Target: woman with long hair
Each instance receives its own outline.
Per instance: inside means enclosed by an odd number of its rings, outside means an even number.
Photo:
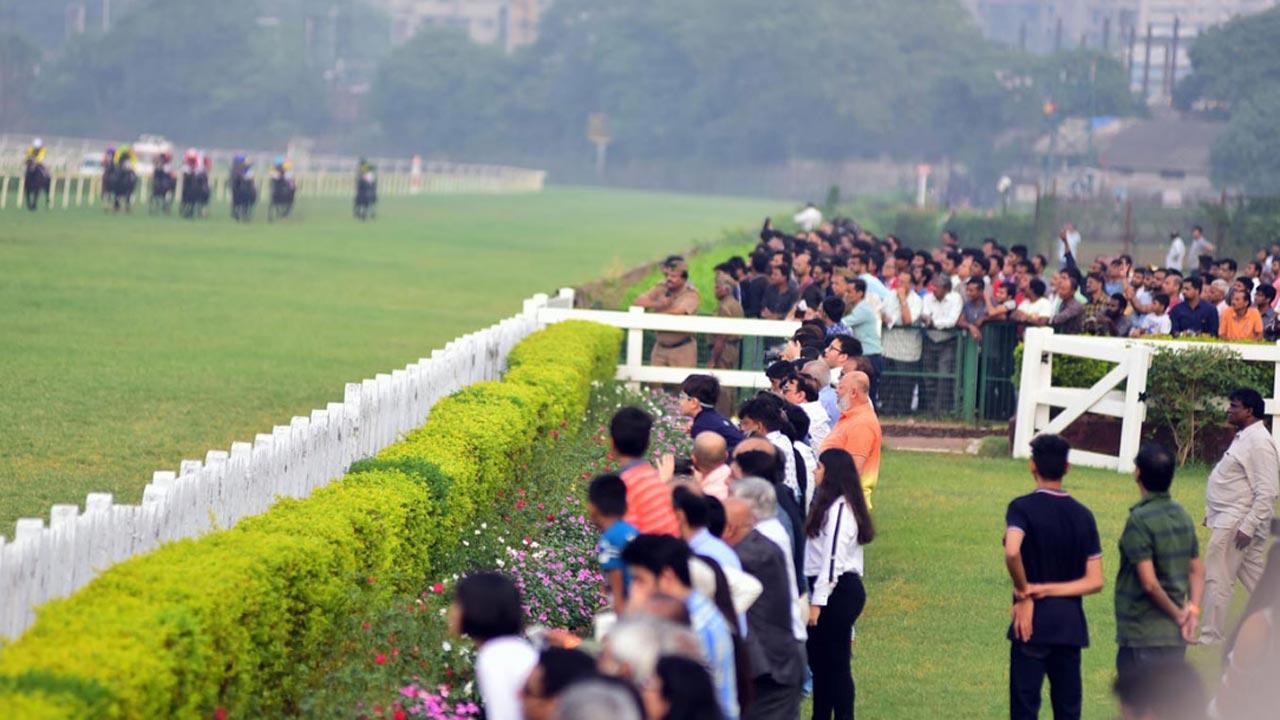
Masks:
[[[804,529],[806,540],[804,566],[810,589],[809,633],[807,642],[808,658],[813,677],[813,720],[853,720],[855,688],[851,670],[851,641],[854,624],[864,608],[866,596],[862,581],[863,567],[863,546],[873,540],[874,529],[854,460],[847,451],[829,448],[820,455],[815,473],[816,490]]]

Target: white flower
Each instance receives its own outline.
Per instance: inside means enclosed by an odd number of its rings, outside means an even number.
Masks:
[[[463,540],[462,543],[464,546],[469,547],[469,541],[465,540]]]
[[[475,531],[474,529],[474,535],[479,536],[481,533],[480,529],[476,529]]]
[[[487,523],[482,523],[481,528],[483,529],[487,529]]]
[[[452,649],[452,644],[445,640],[442,644],[442,649],[446,652],[450,652]]]
[[[497,558],[496,563],[499,568],[501,568],[505,567],[505,563],[502,559],[498,559]]]
[[[464,694],[470,696],[473,692],[473,681],[468,681],[463,689]]]

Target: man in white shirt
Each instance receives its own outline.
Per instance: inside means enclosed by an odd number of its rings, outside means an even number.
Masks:
[[[1265,406],[1261,395],[1253,389],[1237,389],[1229,395],[1228,421],[1239,430],[1236,437],[1209,477],[1206,490],[1206,526],[1212,531],[1204,556],[1206,573],[1201,644],[1215,644],[1223,640],[1234,585],[1237,577],[1249,593],[1253,592],[1264,570],[1275,501],[1279,492],[1280,462],[1275,443],[1264,422]]]
[[[822,224],[823,220],[823,215],[812,202],[806,204],[805,208],[795,215],[792,219],[806,232],[811,232]]]
[[[924,298],[921,313],[922,324],[927,328],[923,352],[925,371],[932,374],[954,375],[957,341],[957,333],[952,332],[958,322],[963,306],[963,301],[959,294],[952,292],[951,280],[944,273],[933,279],[930,291]],[[934,414],[943,414],[952,410],[954,379],[934,376],[924,380],[919,407]]]
[[[886,371],[900,375],[896,381],[882,386],[880,399],[883,412],[887,415],[905,415],[911,412],[917,380],[909,375],[918,371],[923,349],[923,334],[919,329],[923,307],[923,300],[913,287],[910,271],[898,272],[896,290],[881,308],[881,316],[884,326],[881,342]]]
[[[1079,248],[1081,241],[1081,236],[1072,222],[1066,222],[1063,227],[1060,234],[1060,238],[1065,240],[1065,244],[1060,243],[1058,248],[1059,262],[1060,266],[1066,267],[1066,250],[1068,246],[1073,257],[1079,258]]]
[[[1184,268],[1186,249],[1185,242],[1181,237],[1180,232],[1174,232],[1171,236],[1170,246],[1166,256],[1164,267],[1178,270],[1180,273]]]
[[[1053,315],[1053,305],[1051,300],[1045,296],[1046,287],[1044,281],[1038,278],[1034,278],[1027,284],[1026,297],[1013,314],[1013,319],[1017,322],[1035,325],[1039,325],[1041,320],[1051,319]]]

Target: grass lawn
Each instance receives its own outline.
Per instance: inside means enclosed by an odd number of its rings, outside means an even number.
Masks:
[[[9,535],[17,516],[46,516],[51,503],[81,503],[89,491],[113,491],[119,501],[136,502],[152,472],[221,448],[342,397],[343,384],[413,362],[449,340],[518,312],[521,299],[651,260],[748,225],[780,206],[774,201],[558,188],[537,195],[430,197],[383,200],[377,221],[361,225],[351,219],[348,202],[304,201],[288,222],[268,225],[263,208],[251,226],[236,226],[221,205],[211,220],[195,223],[140,214],[110,217],[91,209],[34,213],[10,209],[0,215],[0,481],[0,534]]]
[[[878,536],[866,552],[867,607],[858,624],[853,663],[859,715],[872,718],[1007,718],[1008,644],[1006,637],[1010,589],[1000,549],[1008,500],[1035,488],[1024,461],[965,458],[891,451],[885,457],[875,501]],[[1068,474],[1065,487],[1095,513],[1104,550],[1105,590],[1084,600],[1092,644],[1083,654],[1085,718],[1105,719],[1119,716],[1110,693],[1115,655],[1113,601],[1115,573],[1118,569],[1117,544],[1130,505],[1139,498],[1131,477],[1107,472],[1079,469]],[[1172,491],[1197,523],[1202,519],[1206,468],[1189,468],[1178,475]],[[1192,647],[1189,653],[1213,693],[1220,663],[1218,649]],[[1046,686],[1042,717],[1050,717]],[[1243,602],[1243,590],[1236,592],[1237,613]],[[1202,529],[1202,548],[1208,532]]]

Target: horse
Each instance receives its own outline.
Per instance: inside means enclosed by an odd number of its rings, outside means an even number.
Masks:
[[[377,182],[376,175],[372,172],[365,172],[358,177],[354,207],[354,216],[362,221],[376,217],[375,207],[377,200]]]
[[[104,176],[104,192],[111,198],[112,204],[111,211],[118,212],[123,204],[126,213],[131,213],[132,198],[137,186],[137,175],[133,168],[131,163],[126,160],[115,167],[114,171],[109,176]]]
[[[162,211],[169,215],[175,197],[177,182],[172,172],[158,167],[153,173],[151,180],[151,192],[149,208],[152,215]]]
[[[26,162],[24,176],[24,190],[26,206],[31,211],[36,211],[41,192],[45,195],[46,203],[50,202],[51,182],[51,177],[45,165],[30,157]]]
[[[296,183],[290,178],[278,173],[273,173],[271,179],[271,201],[268,211],[268,218],[269,222],[277,218],[283,219],[289,216],[293,208],[296,192]]]
[[[211,197],[211,189],[207,173],[202,170],[188,168],[183,171],[181,182],[181,191],[180,216],[187,219],[203,216]]]
[[[257,201],[257,189],[252,178],[252,171],[246,168],[232,175],[231,182],[232,205],[231,212],[232,218],[237,221],[247,222],[251,219],[253,209]]]

